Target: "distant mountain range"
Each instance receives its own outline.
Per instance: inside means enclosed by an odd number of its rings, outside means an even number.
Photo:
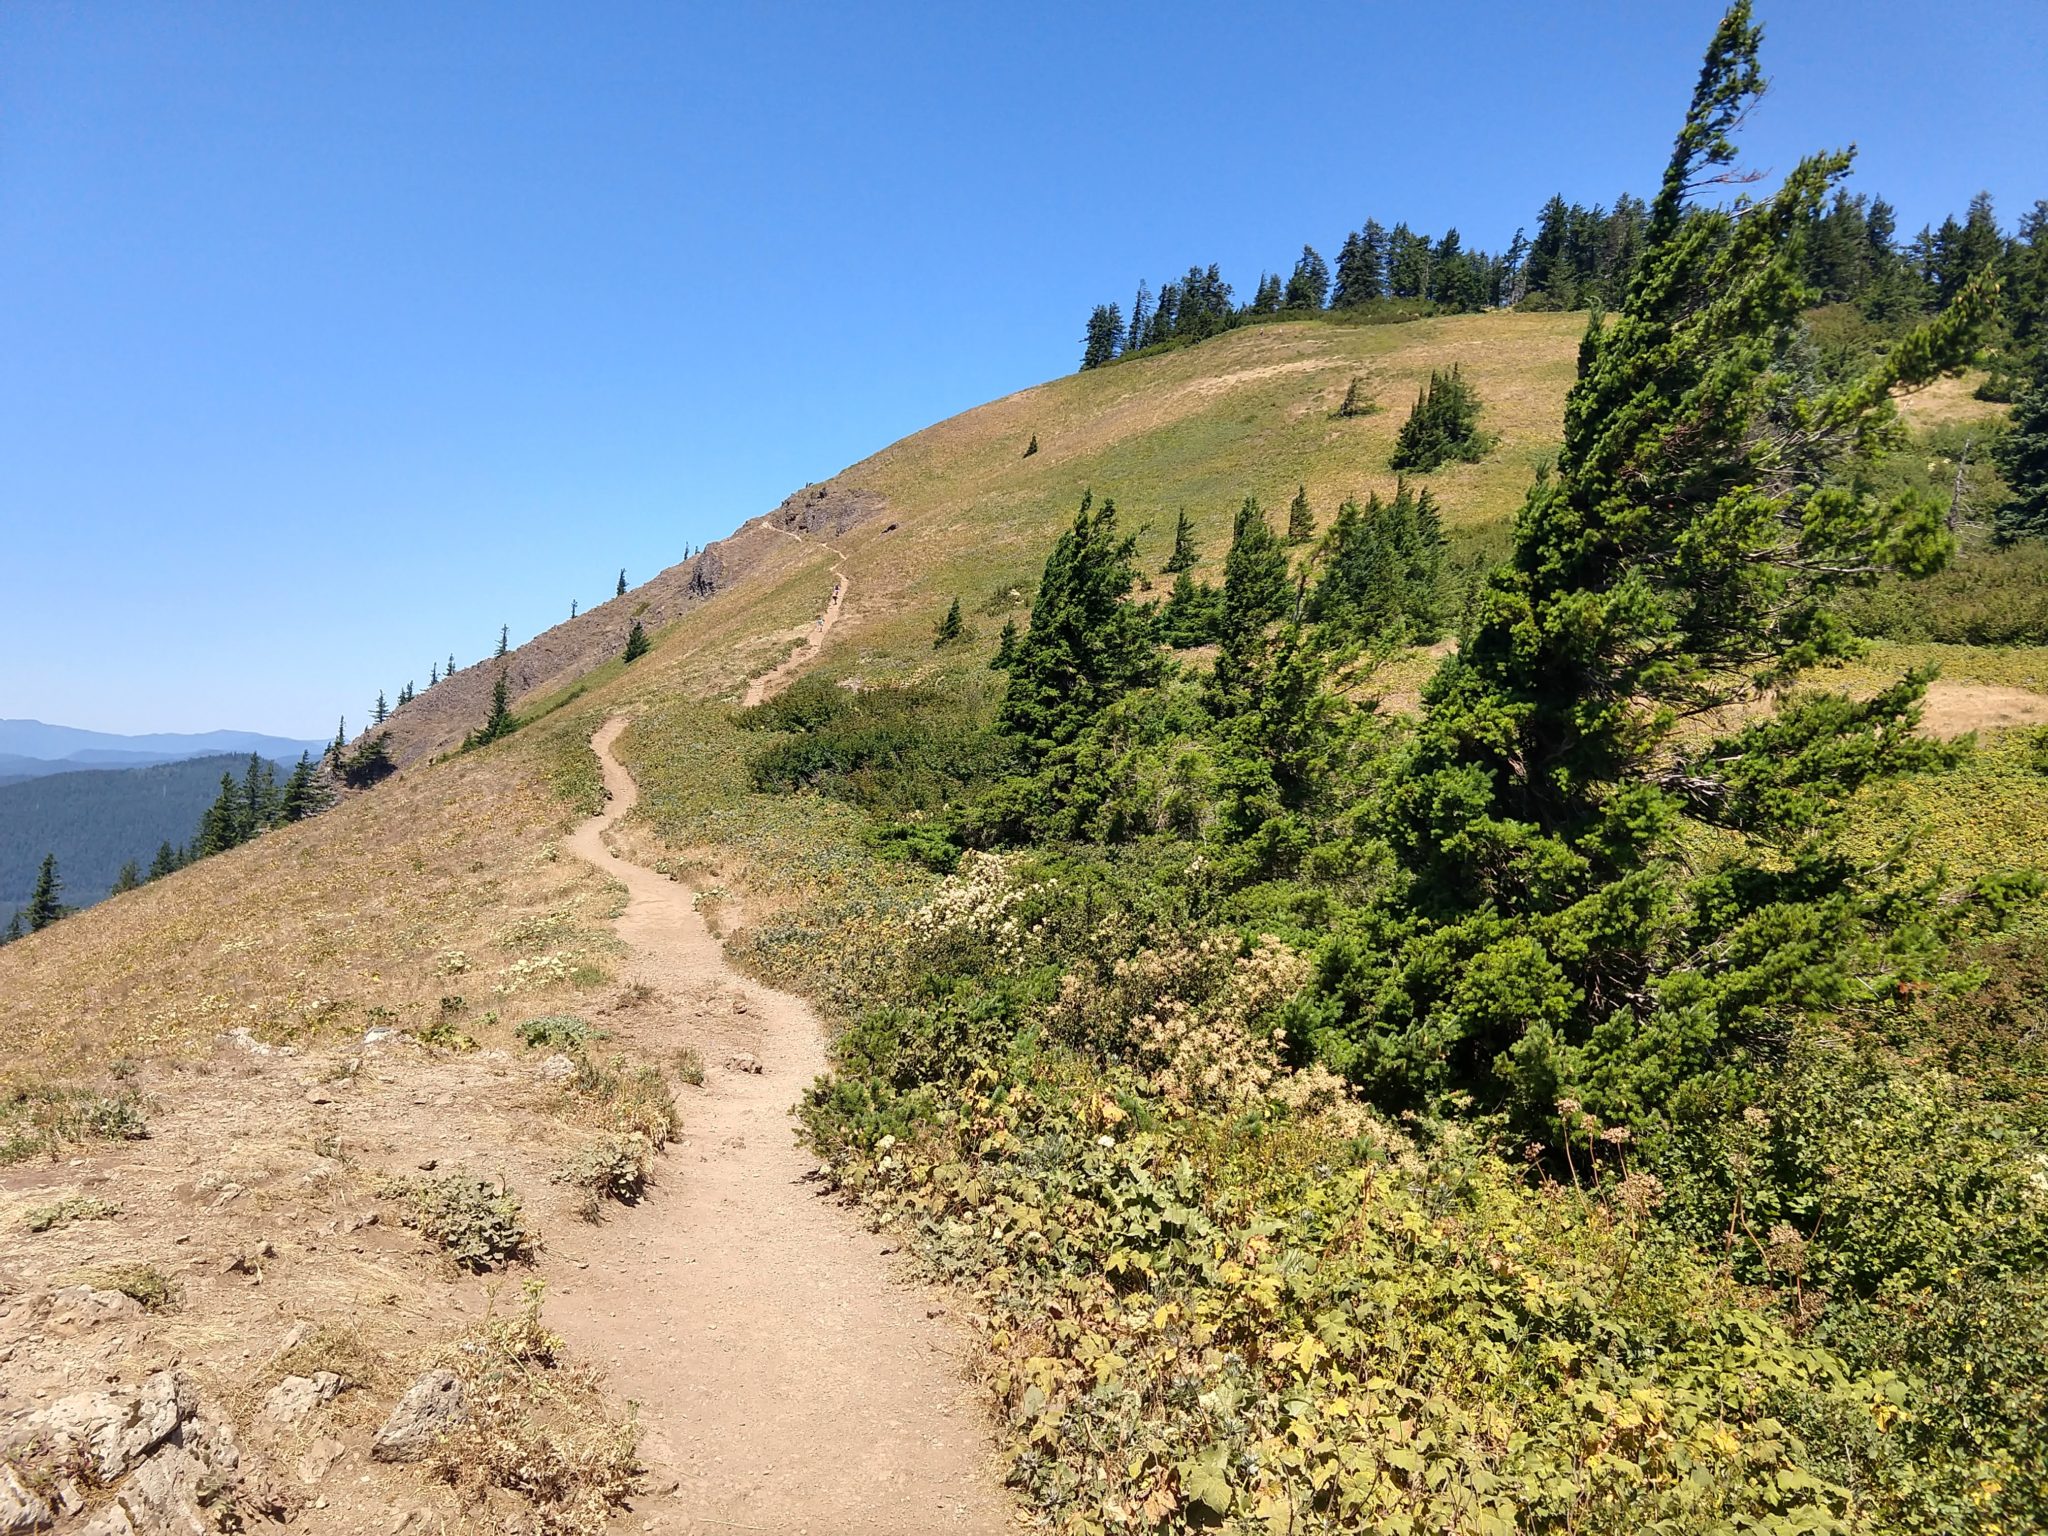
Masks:
[[[0,783],[94,768],[132,768],[225,754],[247,755],[251,753],[289,764],[305,751],[317,755],[326,748],[326,742],[297,740],[248,731],[220,730],[201,733],[159,733],[128,735],[87,730],[30,720],[0,719]]]

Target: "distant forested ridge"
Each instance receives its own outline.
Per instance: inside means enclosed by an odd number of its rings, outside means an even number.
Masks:
[[[133,859],[145,867],[161,844],[184,845],[217,795],[224,772],[241,776],[248,759],[233,753],[133,768],[84,770],[50,775],[0,786],[0,915],[22,906],[29,899],[42,858],[54,852],[62,873],[66,904],[83,907],[104,898],[113,888],[123,865]]]
[[[1468,247],[1455,227],[1438,236],[1370,219],[1343,238],[1333,263],[1306,245],[1287,276],[1262,272],[1250,299],[1241,303],[1216,264],[1196,265],[1155,292],[1141,280],[1127,311],[1116,301],[1094,306],[1083,341],[1082,369],[1169,343],[1194,341],[1246,323],[1313,314],[1389,319],[1502,307],[1548,310],[1619,307],[1644,242],[1649,205],[1625,193],[1611,206],[1574,204],[1554,195],[1537,213],[1533,238],[1520,228],[1504,252]],[[1817,304],[1853,304],[1873,326],[1900,326],[1937,310],[1984,270],[1996,270],[2004,291],[2004,333],[1987,339],[2013,357],[2038,344],[2048,306],[2048,201],[2037,200],[2010,233],[2001,227],[1988,192],[1973,197],[1961,219],[1952,215],[1902,240],[1892,203],[1839,189],[1826,204],[1803,216],[1795,264]]]

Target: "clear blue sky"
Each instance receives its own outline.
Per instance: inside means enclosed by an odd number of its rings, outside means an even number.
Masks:
[[[1553,190],[1586,202],[1652,188],[1719,7],[1715,0],[1526,4],[878,6],[277,0],[5,0],[0,23],[0,713],[124,731],[234,727],[318,737],[454,651],[465,664],[486,653],[503,621],[519,639],[608,594],[621,564],[637,579],[912,429],[1073,367],[1087,307],[1209,259],[1243,290],[1310,240],[1326,253],[1370,214],[1497,249]],[[1989,188],[2006,222],[2048,189],[2048,5],[2032,0],[1906,4],[1765,0],[1770,96],[1744,141],[1750,163],[1783,171],[1806,149],[1859,141],[1859,188],[1889,195],[1909,232]]]

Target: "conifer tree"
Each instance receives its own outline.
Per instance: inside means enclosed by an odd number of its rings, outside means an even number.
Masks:
[[[1159,611],[1156,627],[1159,640],[1175,649],[1185,649],[1214,643],[1219,637],[1221,617],[1221,594],[1208,582],[1196,583],[1188,571],[1182,570],[1177,576],[1167,599]]]
[[[239,818],[240,840],[246,840],[274,822],[277,813],[278,795],[274,769],[269,762],[252,753],[246,767],[240,795]]]
[[[447,663],[442,674],[444,678],[452,677],[458,670],[455,659],[454,654],[450,653]]]
[[[509,707],[509,680],[507,671],[501,668],[493,684],[490,709],[486,720],[465,742],[465,747],[478,747],[494,742],[511,733],[516,725]]]
[[[1307,544],[1313,537],[1315,532],[1315,519],[1306,494],[1305,484],[1301,484],[1290,504],[1287,525],[1286,540],[1289,545]]]
[[[570,617],[571,620],[575,619],[579,610],[579,603],[577,599],[572,598]]]
[[[645,654],[652,648],[646,636],[641,621],[637,618],[631,623],[622,654],[622,660],[629,664]]]
[[[430,688],[437,685],[440,680],[440,672],[438,663],[432,663],[430,666]]]
[[[29,932],[37,932],[49,926],[66,914],[60,900],[61,882],[54,853],[48,853],[42,862],[28,904],[23,910],[23,919]]]
[[[1147,344],[1148,334],[1152,312],[1152,297],[1148,284],[1141,278],[1134,298],[1125,341],[1125,352],[1134,351]]]
[[[1040,450],[1036,433],[1032,434],[1022,455],[1026,458],[1036,455]]]
[[[208,857],[233,849],[245,839],[242,798],[232,774],[223,773],[217,797],[203,814],[193,844],[193,856],[198,859]]]
[[[1184,508],[1178,510],[1173,546],[1169,557],[1162,569],[1164,574],[1184,573],[1198,563],[1199,555],[1194,537],[1192,524]]]
[[[152,881],[159,879],[175,871],[181,865],[177,852],[166,839],[160,846],[149,867],[148,879]]]
[[[617,579],[616,596],[625,596],[628,590],[625,569],[621,568]]]
[[[1247,498],[1235,519],[1231,545],[1225,559],[1217,628],[1220,649],[1213,676],[1212,705],[1220,715],[1242,707],[1242,695],[1264,656],[1267,627],[1290,611],[1294,594],[1284,547],[1267,522],[1255,498]]]
[[[1121,313],[1117,304],[1096,305],[1086,327],[1081,368],[1085,370],[1101,366],[1116,357],[1124,335]]]
[[[1882,872],[1860,866],[1840,837],[1847,801],[1862,784],[1943,760],[1912,728],[1925,679],[1914,675],[1866,702],[1821,694],[1701,743],[1676,736],[1676,721],[1775,690],[1854,644],[1829,601],[1842,586],[1936,568],[1947,552],[1940,506],[1912,496],[1882,503],[1830,471],[1843,454],[1879,440],[1893,389],[1923,382],[1966,359],[1989,303],[1983,285],[1968,286],[1948,313],[1897,342],[1866,375],[1822,391],[1786,369],[1807,291],[1796,270],[1799,228],[1847,167],[1847,155],[1814,156],[1744,214],[1687,204],[1734,156],[1728,136],[1763,85],[1747,0],[1738,0],[1718,28],[1648,223],[1627,302],[1612,329],[1589,328],[1555,473],[1539,477],[1516,524],[1512,561],[1489,580],[1465,643],[1431,683],[1411,759],[1388,782],[1379,821],[1400,869],[1400,922],[1384,950],[1332,952],[1299,1027],[1389,1098],[1416,1100],[1459,1089],[1513,1113],[1526,1134],[1555,1134],[1557,1098],[1568,1094],[1610,1123],[1648,1124],[1680,1085],[1754,1061],[1787,1017],[1855,993],[1877,995],[1932,942]],[[1677,831],[1688,820],[1717,841],[1713,862],[1696,867]]]
[[[24,937],[22,914],[18,910],[10,917],[7,927],[0,931],[0,945],[15,942]]]
[[[1429,472],[1455,460],[1475,463],[1484,455],[1489,443],[1476,427],[1480,408],[1477,395],[1455,364],[1448,373],[1434,370],[1401,430],[1389,462],[1392,469]]]
[[[1276,315],[1282,307],[1283,293],[1279,277],[1275,274],[1262,273],[1249,308],[1253,315]]]
[[[372,725],[382,724],[388,717],[390,712],[384,692],[380,689],[372,709]]]
[[[1015,619],[1007,619],[1000,632],[997,647],[990,663],[991,670],[1007,670],[1013,663],[1018,642],[1019,631]]]
[[[110,894],[119,895],[139,888],[144,881],[138,861],[130,859],[123,863],[111,888]]]
[[[1329,287],[1329,270],[1323,258],[1311,246],[1305,245],[1287,282],[1283,302],[1286,309],[1301,311],[1319,311],[1324,307]]]
[[[2034,347],[2031,365],[2014,404],[2010,428],[1994,449],[1995,461],[2011,492],[1996,516],[1997,537],[2007,544],[2021,538],[2048,536],[2048,338]]]
[[[288,777],[279,800],[278,820],[286,824],[303,820],[325,808],[328,798],[310,760],[302,753],[300,760]]]
[[[964,636],[964,625],[959,597],[955,596],[944,616],[935,627],[934,648],[941,648],[957,642]]]
[[[509,652],[509,625],[501,625],[501,633],[495,654],[493,659],[503,659]]]
[[[1033,605],[1029,626],[1018,640],[996,728],[1015,742],[1028,763],[1036,767],[1056,750],[1072,742],[1101,711],[1134,688],[1151,684],[1159,674],[1148,614],[1129,598],[1136,579],[1134,539],[1119,532],[1114,506],[1108,501],[1091,513],[1092,496],[1084,495],[1079,514],[1049,555]]]
[[[1362,377],[1358,375],[1352,375],[1347,385],[1346,393],[1338,408],[1337,416],[1349,419],[1377,412],[1377,403],[1366,389]]]
[[[345,715],[338,720],[337,733],[328,750],[330,756],[338,756],[344,748],[347,740]]]

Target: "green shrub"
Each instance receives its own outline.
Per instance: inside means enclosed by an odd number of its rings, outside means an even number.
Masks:
[[[1463,378],[1456,364],[1448,373],[1434,370],[1397,436],[1396,447],[1388,463],[1394,470],[1428,473],[1454,461],[1478,462],[1490,448],[1491,442],[1477,427],[1480,405],[1476,391]]]
[[[554,1174],[555,1181],[569,1186],[579,1194],[577,1212],[585,1221],[599,1221],[605,1200],[627,1205],[637,1204],[652,1176],[652,1149],[646,1137],[637,1132],[607,1134],[578,1152]]]
[[[575,1016],[558,1014],[538,1016],[522,1022],[517,1028],[517,1036],[526,1046],[578,1053],[592,1042],[609,1038],[608,1033]]]
[[[391,1181],[382,1192],[401,1203],[403,1221],[445,1251],[460,1268],[483,1273],[531,1258],[535,1244],[532,1234],[524,1227],[521,1202],[506,1186],[469,1175],[452,1174],[431,1178],[410,1178]]]
[[[93,1196],[67,1196],[52,1204],[30,1208],[23,1221],[28,1231],[39,1233],[61,1228],[77,1221],[112,1219],[120,1214],[120,1207]]]
[[[153,1265],[146,1263],[123,1263],[86,1271],[81,1278],[96,1289],[116,1291],[138,1302],[146,1311],[157,1312],[175,1307],[183,1297],[178,1284]]]

